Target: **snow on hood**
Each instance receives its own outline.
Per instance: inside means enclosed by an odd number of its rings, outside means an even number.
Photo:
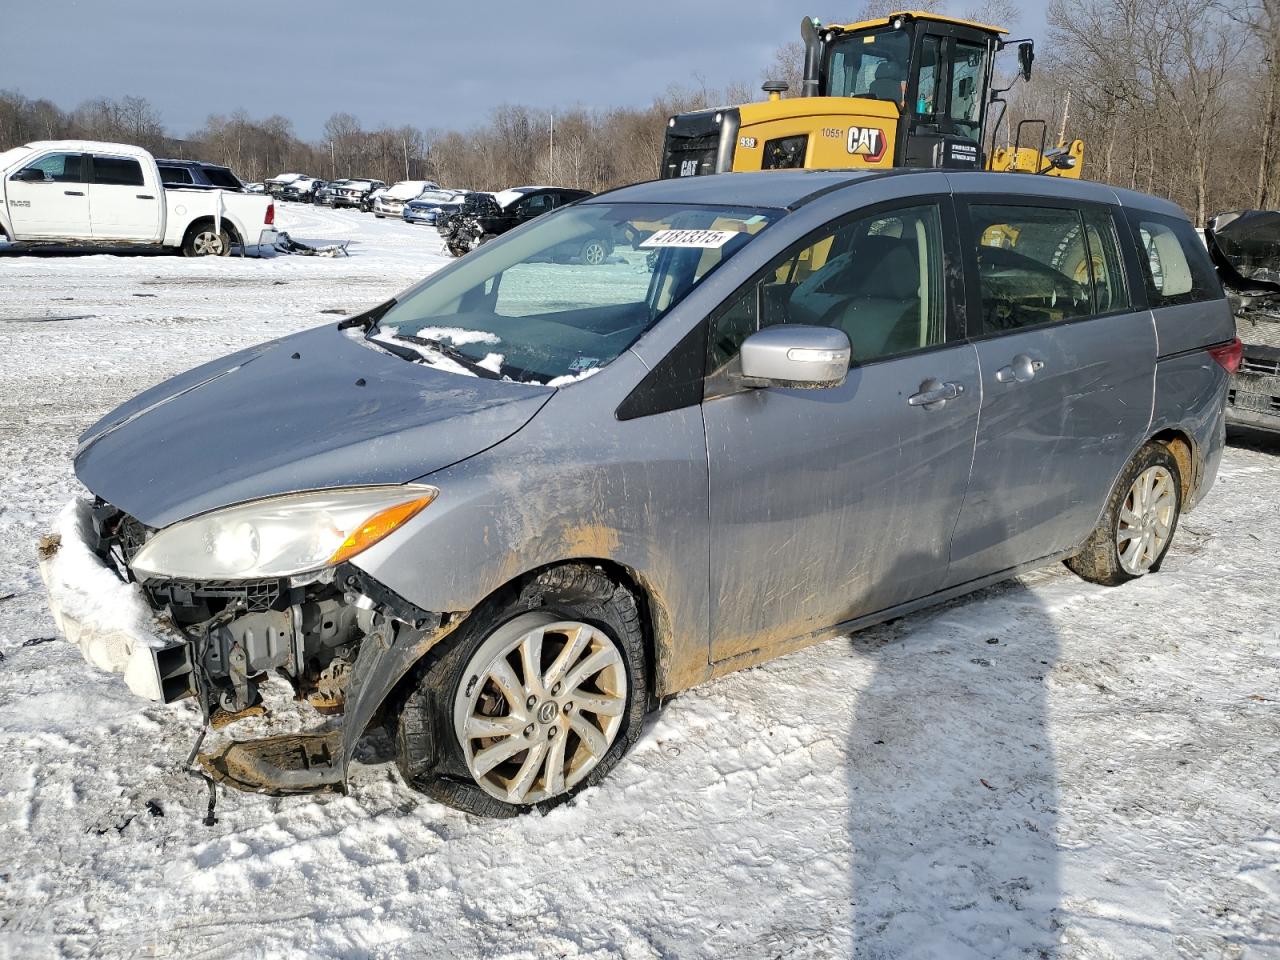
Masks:
[[[535,188],[512,188],[494,193],[493,197],[500,207],[504,208],[522,197]]]
[[[285,173],[273,178],[269,178],[267,182],[282,184],[290,183],[298,179],[302,179],[304,175],[296,173]]]
[[[427,181],[402,181],[393,185],[384,192],[383,196],[389,199],[402,200],[408,200],[416,198],[426,190],[434,188],[434,184]]]
[[[358,484],[405,483],[439,470],[505,439],[529,421],[554,393],[544,387],[458,375],[364,347],[331,325],[297,334],[206,364],[140,394],[102,419],[83,435],[75,459],[76,475],[89,490],[150,526],[161,527],[202,512],[246,500],[297,491]]]

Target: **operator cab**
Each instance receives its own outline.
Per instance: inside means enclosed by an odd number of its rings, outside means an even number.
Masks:
[[[850,97],[893,102],[900,114],[892,166],[982,168],[982,134],[994,55],[1002,45],[1001,28],[952,20],[934,15],[897,13],[884,18],[845,26],[810,27],[806,32],[806,95]]]

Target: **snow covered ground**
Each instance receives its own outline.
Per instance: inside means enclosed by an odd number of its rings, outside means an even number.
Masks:
[[[191,706],[141,708],[117,677],[93,671],[53,629],[34,564],[34,541],[76,489],[69,461],[79,431],[115,404],[167,376],[218,354],[369,307],[443,263],[435,231],[358,213],[283,206],[280,221],[298,239],[353,239],[350,259],[192,260],[170,257],[0,257],[0,957],[653,957],[1222,958],[1280,957],[1280,454],[1280,443],[1231,447],[1212,495],[1182,526],[1163,572],[1115,591],[1086,585],[1058,566],[939,608],[709,684],[669,703],[605,784],[548,815],[485,823],[433,803],[405,788],[390,765],[359,768],[350,797],[273,799],[223,792],[216,827],[203,827],[205,787],[177,772],[196,730]]]

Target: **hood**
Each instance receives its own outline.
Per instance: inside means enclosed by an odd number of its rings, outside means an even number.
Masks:
[[[448,373],[375,350],[331,325],[258,346],[204,365],[154,387],[111,412],[83,434],[75,459],[76,475],[91,492],[154,528],[216,508],[276,494],[347,485],[406,483],[460,461],[507,438],[527,423],[555,392],[546,388]]]
[[[1205,231],[1206,241],[1211,257],[1223,278],[1234,290],[1244,293],[1258,292],[1267,293],[1280,293],[1280,212],[1252,210],[1221,214],[1211,219]]]

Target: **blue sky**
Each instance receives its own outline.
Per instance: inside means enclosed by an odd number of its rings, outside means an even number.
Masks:
[[[202,125],[207,115],[243,108],[257,118],[278,112],[292,119],[301,136],[317,139],[329,114],[347,110],[368,126],[408,123],[425,128],[464,128],[479,121],[498,103],[600,107],[643,104],[670,84],[721,86],[738,78],[756,84],[779,42],[797,38],[800,18],[811,13],[831,19],[831,4],[774,0],[651,0],[619,3],[579,0],[451,2],[432,0],[206,0],[202,3],[146,0],[43,0],[7,5],[0,68],[0,86],[70,107],[93,96],[144,96],[156,106],[172,132],[181,136]],[[1044,41],[1044,0],[1026,0],[1018,30]],[[860,4],[855,0],[839,19],[851,18]]]

